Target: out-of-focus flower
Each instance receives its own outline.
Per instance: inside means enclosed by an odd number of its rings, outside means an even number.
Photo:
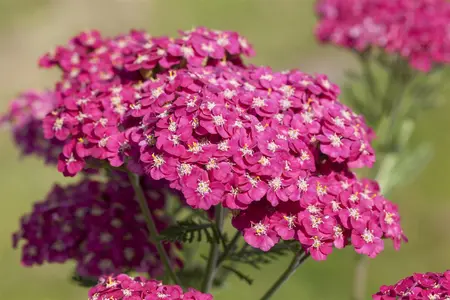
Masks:
[[[59,263],[69,260],[75,260],[77,273],[83,276],[95,277],[112,273],[116,274],[130,269],[147,273],[151,276],[159,276],[164,269],[158,257],[155,247],[149,242],[144,219],[134,198],[134,190],[122,180],[115,179],[105,183],[89,180],[85,180],[78,184],[64,187],[57,186],[50,192],[45,201],[36,203],[31,214],[22,217],[20,230],[14,234],[14,246],[18,247],[21,243],[23,265],[28,266],[39,264],[46,262]],[[148,180],[143,180],[142,184],[146,193],[148,205],[155,214],[160,210],[164,208],[166,194],[161,184],[153,184]],[[156,225],[160,231],[168,226],[168,216],[160,217],[155,216]],[[173,251],[173,244],[164,244],[172,260],[177,261]]]
[[[0,125],[3,125],[11,129],[16,144],[24,155],[29,155],[33,154],[43,158],[48,163],[56,163],[58,157],[64,143],[56,139],[45,139],[42,128],[42,121],[48,113],[54,109],[58,103],[57,96],[54,92],[48,91],[42,92],[30,90],[21,94],[11,102],[8,110],[5,115],[0,116]]]
[[[194,289],[190,288],[185,293],[179,285],[165,285],[160,281],[150,279],[150,280],[143,277],[132,277],[122,274],[116,276],[108,276],[100,278],[99,283],[94,287],[89,290],[89,300],[157,300],[162,299],[179,300],[183,299],[188,300],[213,300],[213,295],[202,293]]]
[[[450,270],[443,273],[434,273],[430,272],[422,274],[420,273],[414,273],[413,275],[403,279],[393,285],[387,286],[385,285],[381,287],[379,292],[373,295],[373,300],[418,299],[450,299]]]
[[[415,69],[427,72],[436,64],[450,64],[450,32],[447,27],[450,20],[450,2],[443,0],[319,0],[316,7],[319,19],[316,34],[319,40],[359,51],[363,51],[372,47],[380,48],[389,53],[394,53],[406,58]]]

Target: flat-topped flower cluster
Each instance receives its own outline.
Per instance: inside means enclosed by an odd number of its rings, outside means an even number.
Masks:
[[[426,273],[416,273],[408,277],[401,280],[393,285],[381,287],[378,293],[373,295],[373,300],[392,300],[399,299],[403,300],[412,299],[450,299],[450,270],[442,273],[434,273],[430,272]]]
[[[21,94],[11,102],[7,114],[0,116],[0,125],[8,126],[12,133],[16,144],[21,151],[23,156],[33,154],[43,158],[46,163],[56,163],[64,143],[56,139],[49,140],[44,138],[42,127],[42,121],[48,113],[52,111],[57,104],[56,94],[51,91],[39,92],[41,91],[30,90]]]
[[[136,31],[106,39],[95,31],[81,33],[64,46],[43,57],[40,62],[42,66],[58,66],[63,74],[55,89],[56,104],[42,122],[45,139],[65,143],[58,158],[58,170],[67,176],[73,176],[99,161],[153,180],[163,180],[173,189],[182,193],[185,202],[194,209],[208,210],[219,204],[233,211],[233,226],[242,231],[246,241],[254,247],[267,251],[281,240],[298,240],[304,250],[317,260],[326,259],[333,247],[340,248],[352,244],[357,252],[374,257],[384,248],[384,237],[393,240],[397,249],[404,238],[396,205],[383,198],[375,182],[356,179],[350,168],[371,167],[375,159],[371,144],[374,134],[361,117],[338,101],[339,88],[323,75],[312,76],[297,70],[277,72],[265,67],[245,66],[240,55],[250,55],[254,52],[244,38],[233,32],[198,29],[180,33],[178,38],[152,37],[144,32]]]
[[[450,2],[443,0],[319,0],[316,7],[319,18],[319,22],[316,34],[319,40],[329,43],[359,51],[364,51],[372,47],[382,49],[389,53],[397,54],[407,59],[414,68],[425,72],[430,71],[434,64],[450,64],[450,31],[448,27],[450,20]]]
[[[183,289],[177,285],[165,285],[160,281],[148,279],[141,277],[131,277],[125,274],[121,274],[116,276],[109,276],[100,278],[99,283],[89,291],[89,300],[157,300],[161,299],[174,300],[213,300],[213,295],[202,293],[190,287],[187,292],[183,292]]]
[[[21,245],[22,249],[22,263],[26,266],[39,265],[45,262],[56,263],[62,263],[71,260],[76,261],[76,274],[87,277],[97,277],[107,274],[117,274],[131,270],[146,273],[153,277],[164,275],[164,269],[154,245],[148,242],[149,234],[145,225],[145,220],[140,210],[137,202],[133,200],[135,196],[133,189],[123,178],[118,177],[107,182],[102,182],[86,179],[74,185],[62,186],[56,185],[44,201],[35,203],[32,213],[23,217],[21,221],[21,229],[14,234],[14,247]],[[163,230],[170,224],[170,216],[162,215],[160,211],[164,210],[167,195],[161,182],[154,182],[148,179],[142,179],[142,185],[158,229]],[[180,245],[168,243],[164,245],[174,265],[183,266],[175,254],[174,248]]]

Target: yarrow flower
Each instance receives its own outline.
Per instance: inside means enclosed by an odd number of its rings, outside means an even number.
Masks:
[[[165,285],[160,281],[150,279],[150,280],[143,277],[131,277],[125,274],[121,274],[116,276],[107,276],[100,278],[99,283],[94,287],[89,290],[89,300],[157,300],[161,299],[174,300],[213,300],[213,295],[202,293],[190,287],[185,293],[179,285]]]
[[[14,234],[14,247],[22,246],[22,264],[28,266],[50,262],[62,263],[68,260],[76,260],[76,272],[81,276],[94,277],[112,273],[116,274],[131,269],[141,272],[145,272],[152,276],[158,276],[162,274],[163,268],[154,246],[149,243],[144,219],[140,212],[137,202],[133,201],[134,193],[131,186],[124,185],[123,178],[103,183],[91,180],[85,180],[75,185],[70,185],[65,187],[55,186],[44,201],[35,204],[32,213],[22,218],[20,230]],[[161,185],[145,179],[142,184],[146,193],[149,206],[155,214],[164,207],[166,196]],[[160,230],[168,226],[168,218],[155,217],[156,225]],[[172,260],[180,265],[173,251],[174,244],[164,244]]]
[[[243,231],[245,240],[254,247],[267,251],[271,248],[280,240],[297,240],[311,257],[316,260],[324,260],[332,251],[333,247],[340,249],[348,245],[352,245],[357,253],[364,254],[373,258],[384,249],[383,238],[392,239],[397,250],[400,246],[401,241],[406,240],[400,225],[397,207],[381,196],[377,185],[367,180],[359,181],[350,173],[346,178],[332,171],[329,175],[318,178],[311,177],[299,180],[297,189],[301,190],[302,196],[296,201],[290,200],[273,207],[269,201],[263,200],[251,204],[247,209],[240,212],[233,218],[233,225],[238,229]]]
[[[0,125],[9,127],[12,132],[16,144],[20,149],[23,155],[29,155],[33,154],[43,158],[48,163],[56,163],[58,156],[61,151],[63,143],[56,139],[45,139],[43,134],[42,125],[42,121],[46,115],[56,107],[57,101],[57,95],[50,91],[41,92],[31,90],[25,92],[20,95],[10,103],[9,109],[6,114],[0,117]]]
[[[316,35],[320,41],[335,44],[339,46],[354,49],[358,51],[363,51],[373,47],[382,49],[389,53],[395,53],[405,58],[416,69],[427,72],[436,64],[450,64],[450,32],[447,25],[450,21],[450,2],[443,0],[318,0],[316,7],[319,19]]]
[[[373,257],[383,250],[385,237],[393,240],[396,249],[404,239],[397,207],[380,195],[378,185],[368,180],[358,181],[349,168],[371,167],[376,159],[371,144],[374,134],[362,118],[338,100],[340,89],[324,75],[312,76],[297,70],[277,72],[269,68],[244,65],[240,55],[251,55],[253,51],[245,39],[234,33],[197,28],[180,34],[181,38],[153,37],[144,32],[137,31],[107,39],[95,31],[82,33],[71,40],[69,44],[43,57],[40,62],[42,66],[58,66],[64,74],[54,89],[59,102],[41,123],[45,138],[65,143],[58,157],[58,170],[66,176],[74,176],[97,161],[122,168],[154,181],[164,179],[172,189],[182,193],[187,204],[195,209],[211,210],[215,205],[221,205],[234,211],[233,225],[243,233],[245,239],[251,246],[268,251],[281,240],[296,240],[316,260],[326,259],[333,247],[340,248],[352,244],[356,252]]]
[[[401,280],[395,284],[390,286],[382,286],[379,292],[373,295],[373,300],[383,300],[406,299],[428,299],[432,300],[443,299],[450,299],[450,270],[443,273],[434,273],[430,272],[422,274],[420,273],[414,273],[413,275]]]

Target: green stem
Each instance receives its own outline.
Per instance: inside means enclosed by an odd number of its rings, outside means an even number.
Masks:
[[[146,221],[147,228],[149,232],[149,241],[154,244],[156,248],[162,262],[165,268],[165,271],[174,283],[181,286],[181,282],[175,273],[173,269],[168,255],[161,241],[158,241],[159,234],[149,208],[147,202],[144,192],[140,184],[139,176],[128,171],[129,180],[135,192],[136,198],[139,204],[141,210]]]
[[[369,257],[362,255],[358,254],[354,273],[353,288],[353,300],[362,300],[366,299],[367,280],[368,274],[369,265],[370,265]],[[391,153],[386,153],[383,158],[375,167],[370,170],[371,171],[369,177],[378,181],[381,190],[386,197],[389,192],[389,189],[386,189],[386,183],[388,183],[391,172],[393,168],[392,164],[396,164],[396,160],[389,154]]]
[[[218,263],[220,243],[212,243],[211,246],[207,266],[202,286],[202,292],[208,293],[212,286],[217,271],[217,267]],[[224,220],[224,208],[220,204],[215,207],[215,222],[220,234],[222,233]]]
[[[224,251],[220,256],[217,262],[217,266],[220,266],[228,257],[231,252],[234,248],[242,234],[240,231],[236,231],[235,236],[234,234],[233,238],[227,246]]]
[[[302,257],[303,251],[300,251],[296,253],[287,269],[282,273],[282,274],[272,286],[260,299],[261,300],[266,300],[270,299],[289,278],[294,274],[297,269],[309,256],[309,254],[304,254]]]
[[[407,86],[407,82],[403,82],[399,88],[394,95],[395,95],[396,99],[394,99],[394,104],[390,113],[389,120],[389,129],[385,143],[384,143],[387,150],[391,152],[395,152],[397,150],[395,146],[395,139],[397,131],[396,132],[398,122],[401,117],[400,113],[401,111],[403,102],[405,97],[404,95]]]
[[[221,285],[223,284],[230,273],[229,269],[220,269],[219,267],[222,265],[222,264],[229,256],[234,250],[238,241],[242,235],[241,231],[236,231],[236,232],[232,239],[225,248],[223,253],[219,256],[219,258],[217,262],[217,267],[219,270],[219,272],[216,278],[216,282],[220,284]],[[232,268],[237,263],[233,261],[229,264]]]
[[[396,96],[399,90],[403,90],[405,87],[406,78],[408,77],[406,73],[407,70],[404,65],[402,58],[396,58],[392,63],[389,73],[387,84],[384,94],[382,98],[381,103],[383,107],[383,113],[390,115],[392,113],[393,105],[397,101]]]
[[[412,78],[407,68],[405,68],[401,59],[395,61],[388,78],[388,84],[381,102],[384,114],[388,115],[388,120],[389,124],[386,132],[384,132],[385,137],[380,145],[384,151],[382,159],[378,161],[376,165],[370,170],[369,177],[372,179],[377,179],[381,183],[388,183],[391,172],[387,171],[387,164],[397,163],[391,159],[390,154],[399,151],[396,139],[398,129],[397,125],[402,116],[401,115],[402,106],[405,96],[406,89]],[[365,299],[369,264],[369,257],[358,255],[354,273],[353,286],[353,300],[361,300]],[[393,170],[392,165],[388,170]],[[369,86],[372,84],[369,82]],[[381,188],[383,192],[383,186]]]
[[[355,269],[354,275],[353,292],[353,300],[361,300],[365,299],[367,281],[369,262],[369,257],[361,255],[357,255],[357,263]]]
[[[371,100],[374,101],[378,98],[378,89],[375,78],[370,65],[370,53],[365,53],[363,54],[359,54],[359,56],[362,66],[363,74],[364,76],[367,80],[368,90]]]

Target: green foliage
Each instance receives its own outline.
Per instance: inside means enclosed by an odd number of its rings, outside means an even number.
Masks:
[[[411,100],[408,115],[415,119],[425,110],[435,109],[444,105],[450,91],[450,87],[447,83],[450,79],[450,68],[435,68],[429,73],[417,73],[414,81],[408,92],[408,95]]]
[[[239,279],[244,281],[250,285],[252,285],[252,284],[254,280],[247,275],[244,274],[240,271],[233,267],[229,265],[224,265],[221,267],[227,271],[228,271],[232,274],[236,275]]]
[[[83,287],[88,288],[92,287],[96,285],[98,281],[97,278],[89,277],[85,277],[80,275],[75,271],[74,270],[70,279],[72,282],[79,286]]]
[[[189,219],[182,221],[178,221],[177,224],[170,227],[161,232],[159,239],[163,241],[176,242],[174,241],[189,243],[196,242],[194,241],[201,242],[206,238],[207,243],[217,243],[224,242],[224,237],[220,233],[218,229],[214,223],[208,222],[201,223],[193,219]]]
[[[266,252],[259,249],[247,247],[245,246],[240,250],[236,252],[229,255],[225,260],[235,263],[245,264],[251,266],[259,271],[263,265],[267,265],[292,252],[292,245],[289,243],[279,243],[273,247],[270,251]]]
[[[192,288],[199,289],[200,289],[204,275],[204,270],[201,266],[197,265],[194,266],[189,268],[184,268],[179,272],[176,274],[183,283],[185,285]]]
[[[430,144],[425,142],[415,147],[411,147],[411,149],[407,149],[401,153],[392,152],[385,155],[382,163],[379,168],[378,174],[376,179],[379,183],[384,194],[388,194],[395,188],[413,182],[420,174],[430,161],[434,153]]]

